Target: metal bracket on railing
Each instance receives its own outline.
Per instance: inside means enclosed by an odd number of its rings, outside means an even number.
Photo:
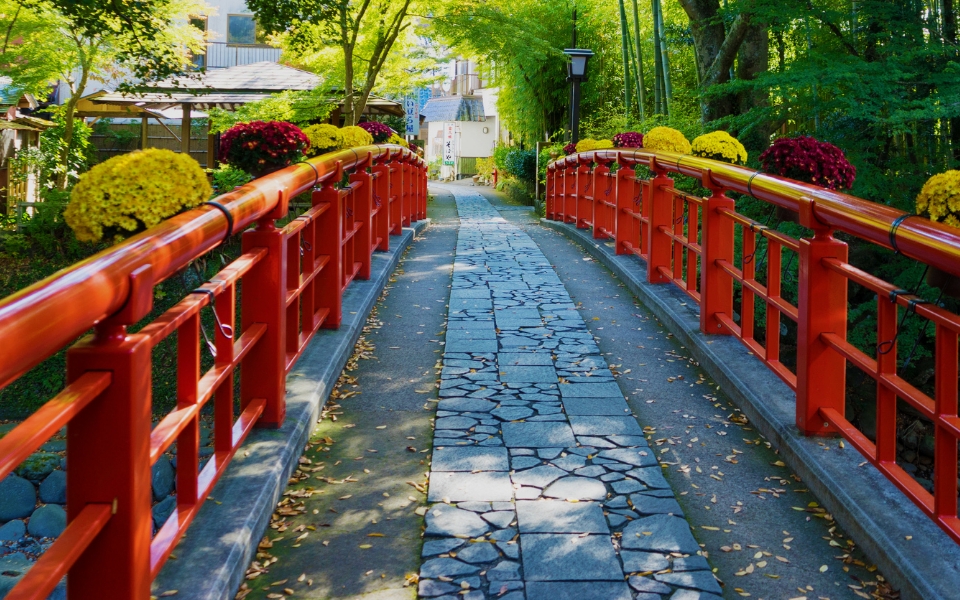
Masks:
[[[916,312],[916,306],[920,304],[934,304],[924,299],[917,297],[908,300],[906,308],[897,326],[892,339],[877,344],[877,353],[880,355],[885,355],[891,352],[902,329],[908,316]],[[916,293],[901,289],[896,289],[889,292],[889,301],[896,305],[897,298],[901,295],[914,295]]]
[[[303,256],[305,251],[310,251],[312,250],[312,246],[309,241],[305,240],[302,240],[299,247],[300,251],[300,256]]]
[[[903,215],[902,215],[893,221],[889,233],[889,239],[890,245],[897,255],[902,254],[897,243],[896,235],[899,228],[908,218],[919,216],[917,215],[908,213]]]
[[[760,223],[754,221],[750,223],[749,228],[752,232],[756,233],[760,233],[762,238],[762,232],[770,228]],[[748,255],[745,255],[742,260],[742,264],[745,265],[749,264],[754,258],[758,250],[758,248],[755,241],[754,251]]]
[[[233,340],[233,327],[223,324],[220,320],[215,308],[215,301],[216,295],[214,291],[206,288],[198,288],[191,291],[190,294],[198,293],[207,294],[209,298],[209,303],[212,309],[215,322],[220,332],[227,340]],[[201,323],[199,327],[202,335],[212,356],[216,359],[217,353],[216,346],[210,339]]]
[[[753,198],[756,199],[752,191],[752,183],[755,177],[764,173],[758,170],[751,175],[748,180],[746,186],[748,195]]]
[[[226,234],[219,245],[223,245],[234,233],[234,221],[233,216],[227,208],[221,203],[214,201],[208,201],[201,204],[203,207],[204,205],[213,207],[219,210],[225,217],[227,221],[227,230]]]
[[[314,188],[318,185],[320,178],[320,174],[316,167],[308,161],[304,160],[299,162],[295,164],[305,164],[310,167],[314,171],[315,175],[315,179],[314,183],[309,187]]]

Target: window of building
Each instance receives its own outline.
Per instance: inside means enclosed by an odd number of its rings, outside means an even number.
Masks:
[[[206,33],[208,29],[207,17],[201,16],[196,17],[192,17],[189,19],[189,23],[203,32]],[[192,63],[196,68],[201,69],[206,66],[206,56],[203,54],[195,54],[191,53],[191,59]]]
[[[265,36],[258,30],[253,15],[228,15],[227,42],[229,44],[252,45],[265,43]]]

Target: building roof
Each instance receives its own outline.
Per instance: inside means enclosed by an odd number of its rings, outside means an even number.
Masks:
[[[432,98],[423,107],[422,113],[425,117],[424,122],[459,121],[486,121],[482,98],[469,96],[447,96]]]
[[[289,90],[310,90],[319,86],[323,81],[316,74],[273,62],[260,62],[219,69],[212,69],[182,77],[177,77],[154,83],[146,87],[144,91],[156,89],[189,91],[194,92],[204,90],[220,92],[241,92],[245,93],[270,92]]]
[[[318,87],[322,82],[318,75],[279,64],[265,61],[251,64],[214,70],[159,82],[134,93],[107,92],[87,97],[95,104],[105,104],[117,107],[133,105],[154,111],[164,111],[172,107],[188,105],[195,109],[207,110],[211,108],[234,110],[241,105],[262,100],[275,93],[288,90],[305,91]],[[402,103],[371,95],[368,100],[364,114],[389,114],[400,116],[404,115]],[[331,98],[331,102],[337,102],[338,98]]]

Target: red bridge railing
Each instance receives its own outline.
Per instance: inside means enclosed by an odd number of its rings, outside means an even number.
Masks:
[[[426,215],[426,164],[409,150],[394,146],[371,146],[329,154],[289,167],[214,199],[224,208],[204,206],[177,216],[26,289],[0,302],[0,388],[93,329],[67,352],[68,386],[0,440],[0,479],[6,476],[61,428],[68,424],[67,528],[7,597],[11,600],[44,599],[67,573],[70,599],[116,598],[147,600],[151,583],[252,427],[277,427],[285,417],[285,377],[318,329],[340,326],[342,293],[354,278],[369,279],[372,252],[389,249],[390,237]],[[133,335],[126,329],[151,313],[154,287],[212,249],[231,233],[242,231],[242,255],[195,291]],[[151,350],[162,340],[177,333],[177,407],[151,430]],[[176,510],[152,537],[151,467],[175,441],[178,455]],[[212,399],[214,410],[214,454],[201,471],[199,467],[199,411]],[[217,324],[210,344],[214,367],[201,373],[201,310],[212,307]],[[280,229],[274,221],[287,215],[290,198],[312,189],[312,208]],[[234,374],[240,369],[240,415],[234,415]],[[235,322],[238,285],[246,290],[241,299],[239,327]],[[340,186],[347,170],[349,184]]]
[[[841,193],[702,158],[640,149],[595,151],[566,157],[549,164],[546,185],[546,218],[593,229],[593,238],[614,240],[617,254],[634,254],[646,263],[649,283],[674,283],[700,305],[700,328],[706,334],[734,335],[796,392],[796,426],[806,435],[841,434],[946,532],[960,543],[960,521],[957,516],[959,419],[958,414],[958,341],[960,317],[849,264],[847,244],[833,237],[839,231],[891,249],[953,275],[960,275],[960,231],[919,218],[906,219],[901,211]],[[899,376],[896,344],[899,310],[911,311],[935,324],[935,391],[932,398]],[[931,494],[896,463],[897,399],[904,400],[935,424],[934,490]],[[850,364],[876,381],[877,408],[876,443],[864,436],[845,416],[846,372]],[[847,295],[850,282],[876,293],[878,307],[876,351],[868,355],[847,340]],[[797,240],[738,213],[728,191],[738,192],[799,214],[799,223],[813,232],[812,236]],[[781,320],[797,323],[797,351],[795,371],[781,361]],[[674,189],[671,172],[697,178],[712,194],[704,199]],[[783,276],[796,263],[798,301],[796,306],[782,296]],[[755,338],[756,303],[764,304],[766,321],[764,340]],[[765,267],[758,266],[757,252],[760,239],[766,239]],[[652,179],[644,180],[634,174],[636,165],[650,168]],[[735,283],[740,289],[739,316],[735,311]],[[735,240],[741,240],[742,250],[735,253]]]

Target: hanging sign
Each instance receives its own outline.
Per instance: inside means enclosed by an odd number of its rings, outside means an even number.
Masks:
[[[404,99],[404,103],[406,135],[415,136],[419,134],[419,108],[417,98],[413,96],[406,96]]]
[[[455,165],[455,123],[445,123],[444,126],[443,164],[452,166]]]

